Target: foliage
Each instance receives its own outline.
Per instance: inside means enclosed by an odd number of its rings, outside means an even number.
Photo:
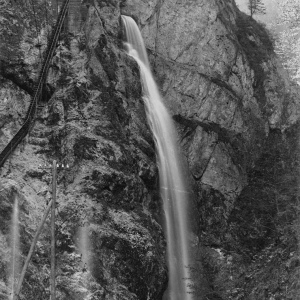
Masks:
[[[298,0],[278,0],[276,4],[278,5],[278,14],[279,12],[277,23],[286,25],[286,27],[291,28],[298,28],[300,23],[300,4]]]
[[[30,264],[25,279],[21,293],[21,299],[45,299],[49,298],[50,294],[49,284],[50,270],[50,265],[48,261],[47,264],[43,264],[42,261],[35,261],[36,265]]]
[[[276,299],[296,299],[287,297],[287,291],[293,292],[298,272],[294,265],[299,264],[297,236],[299,232],[298,220],[300,207],[298,185],[299,170],[298,140],[299,123],[282,134],[279,130],[271,130],[264,151],[254,167],[249,173],[249,185],[244,190],[237,201],[237,204],[228,221],[228,237],[225,248],[229,252],[238,252],[245,257],[244,264],[247,270],[242,276],[242,281],[237,282],[236,287],[240,289],[238,295],[245,293],[254,299],[269,299],[272,295]]]
[[[265,26],[259,23],[252,18],[243,13],[239,12],[237,16],[236,23],[237,27],[236,30],[236,34],[239,42],[247,58],[251,68],[254,72],[255,76],[255,80],[253,85],[254,91],[254,95],[259,102],[262,111],[265,112],[266,97],[265,96],[264,82],[266,77],[266,73],[263,68],[263,63],[269,60],[270,56],[274,49],[274,42],[270,33]]]
[[[282,1],[278,1],[278,7],[279,5],[278,14],[277,25],[282,27],[284,29],[277,35],[276,46],[276,53],[280,56],[284,63],[284,65],[291,75],[293,79],[299,82],[300,78],[300,37],[299,33],[300,27],[300,2],[296,0],[284,0]]]
[[[219,235],[217,240],[210,237],[217,234],[212,231],[210,224],[205,224],[204,232],[208,236],[201,237],[202,257],[200,257],[202,266],[195,264],[191,270],[191,276],[195,283],[191,286],[196,299],[204,295],[208,299],[230,299],[234,300],[249,299],[263,300],[268,299],[297,299],[299,268],[300,263],[299,254],[299,244],[298,237],[300,233],[299,218],[300,207],[298,182],[300,157],[299,152],[298,135],[300,124],[295,124],[283,133],[279,130],[271,130],[264,146],[262,154],[252,167],[248,171],[248,184],[236,201],[235,207],[229,217],[218,229]],[[209,294],[196,284],[198,279],[206,278],[210,289]]]
[[[240,242],[239,244],[250,250],[250,254],[259,251],[264,248],[272,241],[279,240],[285,226],[290,226],[297,216],[297,212],[295,208],[298,204],[298,183],[297,185],[298,170],[296,166],[299,160],[297,153],[297,145],[295,132],[291,131],[284,136],[278,131],[272,130],[270,134],[264,151],[254,168],[249,171],[249,185],[244,190],[240,196],[236,207],[231,217],[231,221],[235,222],[238,220],[239,227],[236,233]]]
[[[251,17],[256,14],[266,14],[266,10],[265,6],[262,1],[263,0],[248,0],[248,8],[250,12],[250,15]]]

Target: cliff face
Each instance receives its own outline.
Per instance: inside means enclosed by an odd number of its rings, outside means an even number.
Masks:
[[[3,242],[0,248],[0,294],[8,296],[9,234],[10,218],[14,198],[19,199],[21,207],[21,253],[24,258],[47,202],[51,197],[51,170],[37,166],[51,163],[53,158],[70,166],[69,170],[61,170],[58,174],[57,258],[57,283],[58,299],[161,299],[167,284],[167,273],[165,259],[165,241],[162,229],[162,214],[153,139],[146,121],[138,66],[123,50],[121,14],[131,15],[139,24],[147,46],[153,70],[166,104],[171,112],[178,130],[180,143],[188,166],[191,188],[196,210],[192,216],[194,232],[193,241],[197,241],[192,248],[196,267],[191,276],[201,283],[194,286],[197,299],[267,299],[267,294],[280,296],[280,291],[293,285],[290,274],[297,278],[297,262],[295,242],[281,238],[288,232],[292,237],[294,230],[277,224],[291,224],[295,218],[292,206],[286,215],[287,203],[295,202],[297,168],[296,164],[298,145],[296,134],[299,106],[296,100],[296,89],[290,84],[272,51],[272,44],[264,28],[238,11],[233,0],[196,0],[186,1],[163,0],[139,1],[135,0],[109,1],[97,0],[84,2],[81,29],[65,35],[58,46],[48,81],[48,92],[52,94],[50,101],[39,108],[37,119],[26,142],[19,147],[1,171],[0,192],[1,207],[0,238]],[[21,37],[15,43],[22,45],[19,60],[12,62],[6,58],[7,67],[1,71],[0,110],[0,150],[20,126],[29,104],[31,85],[37,74],[37,62],[28,58],[28,53],[35,53],[34,39],[24,32],[15,33]],[[43,299],[49,297],[50,243],[50,229],[47,223],[26,276],[22,292],[25,299]],[[20,60],[24,61],[19,73],[14,72],[13,64]],[[284,282],[276,284],[271,280],[279,278],[284,270]],[[277,263],[288,267],[283,270],[274,263],[275,258]],[[291,194],[281,182],[288,182]],[[269,282],[264,286],[258,286],[256,282]],[[41,30],[41,38],[46,36]]]
[[[139,20],[145,40],[152,58],[154,72],[160,84],[163,96],[179,127],[181,142],[185,150],[191,172],[198,186],[204,185],[221,193],[230,205],[247,183],[246,171],[259,155],[270,128],[283,129],[295,121],[295,109],[286,96],[290,88],[281,73],[281,69],[271,51],[259,49],[271,47],[263,38],[267,39],[262,32],[255,32],[255,21],[245,24],[245,17],[237,9],[233,1],[169,1],[150,2],[145,11],[140,12],[144,5],[131,5],[132,1],[128,1],[128,10],[124,8],[124,13],[129,13]],[[290,112],[285,115],[285,107],[289,107]],[[132,12],[133,7],[137,7],[137,12]]]
[[[49,84],[54,92],[49,102],[39,108],[37,118],[27,141],[17,149],[1,171],[1,242],[1,259],[0,286],[3,299],[9,294],[9,229],[14,199],[19,199],[21,206],[21,246],[22,262],[27,253],[35,231],[51,196],[51,170],[49,166],[55,158],[59,163],[69,164],[70,168],[58,171],[57,243],[57,299],[161,299],[167,280],[165,257],[165,242],[162,229],[157,173],[153,140],[147,124],[141,89],[138,67],[122,48],[119,1],[96,1],[93,6],[88,4],[82,31],[66,36],[60,41],[49,77]],[[44,299],[49,297],[50,247],[50,228],[47,222],[26,276],[22,291],[22,299]],[[1,92],[1,146],[2,149],[19,127],[30,98],[4,77]]]
[[[293,278],[291,270],[284,272],[277,264],[285,264],[286,260],[276,255],[284,249],[288,248],[287,252],[292,252],[297,248],[291,231],[284,227],[296,220],[291,211],[296,210],[292,200],[297,193],[297,183],[291,178],[284,182],[287,177],[299,176],[297,167],[299,104],[298,98],[299,91],[289,80],[273,51],[272,39],[265,27],[239,11],[233,1],[170,1],[143,1],[128,0],[123,3],[123,13],[130,15],[139,23],[149,52],[154,73],[164,98],[178,129],[180,142],[189,167],[195,202],[198,212],[194,214],[195,230],[199,232],[199,252],[196,256],[203,262],[204,270],[200,270],[196,276],[206,271],[212,288],[209,294],[226,299],[268,299],[267,295],[282,298],[281,291],[292,283],[273,283],[271,277],[276,281],[279,273],[285,278]],[[266,257],[275,251],[277,261],[267,258],[271,263],[263,266],[256,262],[252,264],[253,257]],[[254,272],[245,276],[247,268],[268,270],[270,277]],[[285,230],[291,233],[291,239],[281,244]],[[266,282],[264,287],[260,285],[261,280]],[[197,297],[204,297],[203,290]],[[282,214],[287,219],[283,222]]]

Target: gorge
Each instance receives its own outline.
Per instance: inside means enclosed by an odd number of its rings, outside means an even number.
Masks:
[[[47,81],[47,101],[41,101],[28,136],[3,165],[0,180],[0,298],[8,299],[11,288],[8,275],[11,256],[9,239],[14,200],[19,201],[20,261],[22,266],[37,227],[51,197],[51,173],[38,167],[55,160],[71,165],[69,169],[59,171],[57,181],[57,258],[56,299],[103,299],[162,300],[170,282],[162,197],[159,187],[161,178],[158,174],[161,158],[156,157],[155,148],[158,144],[147,121],[144,97],[145,87],[141,80],[143,74],[135,59],[128,55],[123,46],[125,31],[121,15],[132,16],[141,30],[153,75],[164,103],[174,122],[183,160],[183,176],[191,205],[187,218],[190,224],[185,240],[189,247],[192,264],[189,268],[191,299],[256,299],[297,299],[299,292],[298,206],[299,150],[299,88],[289,78],[273,50],[272,38],[265,27],[238,10],[234,0],[198,0],[194,1],[156,0],[97,0],[81,2],[81,15],[74,29],[62,33],[52,61]],[[30,5],[2,0],[0,4],[0,23],[4,29],[0,33],[0,152],[23,123],[40,65],[39,50],[45,51],[48,28],[43,20],[45,4],[42,0],[36,1],[37,29]],[[20,299],[49,299],[50,249],[50,222],[47,221],[26,274]],[[39,40],[42,47],[35,47]]]

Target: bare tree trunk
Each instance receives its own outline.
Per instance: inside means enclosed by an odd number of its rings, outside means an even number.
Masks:
[[[51,276],[50,280],[51,290],[51,300],[55,300],[56,297],[55,292],[55,246],[56,242],[55,235],[55,216],[56,196],[56,175],[57,171],[56,160],[53,160],[52,179],[52,200],[51,221]]]
[[[37,230],[33,240],[29,251],[25,262],[19,279],[17,288],[15,293],[13,296],[13,300],[17,300],[21,289],[25,274],[35,247],[38,239],[48,215],[52,206],[52,202],[51,200],[47,207],[46,212],[45,212],[43,217]]]

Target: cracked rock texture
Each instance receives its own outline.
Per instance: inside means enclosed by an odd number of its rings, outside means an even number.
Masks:
[[[172,114],[188,169],[192,198],[195,204],[192,238],[196,269],[195,299],[271,299],[278,289],[270,284],[270,297],[265,288],[248,290],[248,298],[243,285],[249,278],[245,270],[267,269],[256,260],[257,266],[244,264],[241,253],[245,249],[261,249],[266,246],[274,229],[274,195],[268,192],[273,202],[264,210],[260,205],[267,196],[260,194],[252,174],[270,174],[262,167],[279,166],[282,176],[296,165],[269,155],[268,150],[292,157],[298,148],[292,137],[300,115],[296,88],[291,84],[272,50],[272,44],[264,28],[238,10],[233,0],[88,0],[83,2],[81,21],[62,37],[58,45],[48,79],[48,89],[52,94],[50,101],[39,107],[36,121],[27,139],[20,145],[1,170],[0,191],[0,298],[9,299],[10,288],[9,275],[10,250],[9,243],[10,218],[14,200],[20,201],[20,254],[23,261],[42,215],[51,197],[51,172],[48,167],[54,159],[71,167],[58,171],[57,202],[57,300],[94,300],[98,299],[161,300],[167,285],[167,276],[161,202],[158,187],[158,175],[153,138],[147,125],[138,66],[123,50],[123,31],[120,14],[131,15],[139,25],[146,43],[153,71],[166,104]],[[0,144],[1,150],[20,127],[30,101],[28,93],[32,92],[32,83],[38,75],[35,41],[29,33],[34,31],[18,25],[15,35],[19,37],[12,43],[1,43],[1,50],[8,44],[5,54],[18,47],[17,59],[4,57],[6,67],[0,70]],[[50,250],[50,225],[47,221],[25,278],[21,299],[49,299]],[[282,263],[292,270],[298,261],[292,255],[293,260]],[[43,51],[45,47],[45,29],[39,33]],[[263,258],[276,251],[269,247],[264,253]],[[259,218],[250,219],[258,211]],[[14,24],[24,24],[16,18]],[[291,152],[290,141],[295,144]],[[29,18],[24,11],[23,19]]]
[[[233,0],[190,0],[182,1],[168,0],[146,1],[124,0],[122,10],[123,14],[132,16],[140,26],[150,58],[152,69],[160,88],[165,103],[172,115],[178,130],[180,142],[189,168],[196,208],[194,216],[199,239],[199,252],[196,256],[202,260],[206,274],[212,288],[209,293],[201,288],[197,295],[201,299],[284,299],[278,290],[283,289],[273,281],[271,288],[267,284],[260,290],[260,279],[256,279],[257,288],[247,292],[236,283],[230,267],[243,279],[243,269],[249,268],[249,262],[243,265],[240,255],[242,251],[247,259],[265,247],[272,240],[285,239],[276,231],[283,224],[277,221],[275,199],[279,198],[292,199],[278,191],[273,182],[279,187],[280,178],[294,172],[296,167],[291,167],[281,153],[289,151],[291,161],[298,161],[297,152],[292,132],[298,128],[300,103],[299,99],[299,88],[292,83],[275,55],[271,38],[265,27],[238,10]],[[272,194],[278,192],[279,196],[263,196],[266,183],[271,181],[273,186]],[[276,176],[266,172],[262,165],[266,168],[282,169]],[[277,279],[280,267],[275,266],[270,276]],[[257,188],[257,168],[263,175]],[[248,237],[247,242],[241,242],[243,235]],[[267,233],[265,228],[271,227],[274,231]],[[286,166],[282,168],[274,162],[275,158],[277,162]],[[272,143],[277,143],[277,148],[273,149]],[[261,265],[263,274],[266,267]],[[227,253],[239,253],[232,256]],[[198,281],[202,274],[197,274]]]
[[[20,261],[24,262],[36,229],[51,197],[51,166],[53,158],[70,168],[59,170],[57,180],[57,234],[56,238],[57,264],[56,277],[57,299],[123,299],[154,299],[161,299],[167,283],[167,274],[165,258],[165,239],[163,234],[161,206],[158,188],[158,173],[155,160],[154,144],[150,130],[147,124],[138,67],[122,48],[119,1],[98,1],[82,5],[83,22],[79,24],[82,30],[64,35],[59,43],[48,78],[48,84],[54,92],[49,102],[39,107],[36,120],[28,137],[18,148],[1,169],[0,194],[1,206],[0,239],[0,299],[8,299],[11,291],[9,262],[11,258],[9,239],[12,210],[15,197],[20,201],[20,229],[22,233],[20,240]],[[49,299],[50,249],[50,224],[48,219],[25,277],[20,299]],[[12,81],[1,77],[1,124],[0,144],[1,150],[20,127],[31,98]],[[32,73],[36,73],[35,65],[30,65],[30,59],[23,53],[24,64]]]
[[[200,189],[205,186],[221,193],[230,208],[247,183],[247,171],[260,155],[270,129],[276,128],[283,130],[296,122],[298,118],[299,105],[293,93],[285,73],[261,34],[252,29],[245,30],[246,16],[238,11],[234,1],[207,0],[187,1],[161,0],[143,2],[139,6],[135,0],[126,0],[122,13],[131,15],[140,24],[148,51],[151,56],[152,66],[166,104],[173,115],[179,129],[181,143],[184,147],[191,173]],[[246,48],[247,43],[252,47],[251,51],[256,51],[261,47],[266,49],[254,63]]]

